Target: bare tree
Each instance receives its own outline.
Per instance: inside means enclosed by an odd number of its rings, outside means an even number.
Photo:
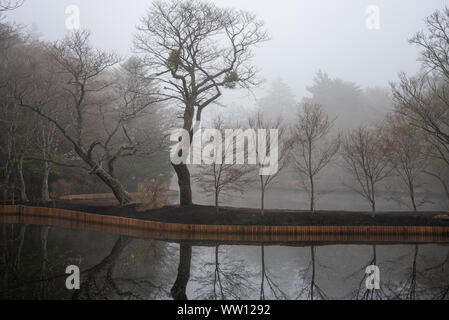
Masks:
[[[250,173],[255,169],[248,164],[230,164],[226,163],[226,159],[235,154],[237,142],[234,145],[234,141],[226,141],[222,145],[222,138],[225,136],[226,126],[224,121],[220,116],[213,121],[213,127],[220,133],[220,137],[214,137],[213,144],[217,143],[223,147],[217,148],[214,147],[213,164],[203,164],[198,166],[198,172],[194,174],[194,180],[199,183],[202,190],[206,193],[213,194],[215,200],[214,202],[217,213],[219,212],[219,203],[220,195],[238,192],[242,194],[253,181]]]
[[[6,203],[9,191],[13,192],[12,199],[14,203],[14,195],[17,189],[20,194],[20,200],[23,202],[28,202],[23,168],[24,158],[29,149],[35,130],[33,125],[34,121],[30,121],[30,114],[21,109],[9,99],[5,99],[0,104],[0,108],[2,112],[0,119],[2,126],[2,138],[1,140],[6,161],[5,165],[3,187],[3,201]]]
[[[395,115],[390,115],[382,129],[383,134],[383,138],[390,146],[389,160],[401,182],[406,186],[413,211],[417,211],[417,207],[423,203],[418,203],[416,198],[415,191],[418,186],[419,178],[428,165],[428,158],[427,154],[428,148],[423,132],[409,125],[401,116]]]
[[[305,180],[304,186],[310,195],[310,210],[315,212],[315,180],[317,176],[332,160],[339,150],[341,137],[339,133],[334,139],[326,141],[329,134],[333,126],[334,120],[330,120],[327,114],[320,105],[307,103],[303,103],[302,109],[299,113],[295,124],[292,129],[292,157],[294,166],[299,176]]]
[[[52,165],[51,158],[52,160],[52,154],[56,152],[58,147],[59,141],[57,134],[57,129],[54,123],[48,121],[42,118],[37,121],[37,132],[35,139],[35,143],[41,152],[42,157],[43,169],[42,179],[41,200],[43,202],[50,202],[49,187],[49,178]]]
[[[30,68],[26,62],[31,54],[36,53],[33,46],[26,46],[25,42],[11,25],[0,24],[0,94],[1,92],[0,104],[1,116],[0,114],[1,132],[0,141],[2,145],[2,150],[6,160],[4,173],[3,190],[3,201],[7,201],[8,191],[13,191],[13,202],[16,188],[20,189],[21,200],[26,202],[28,199],[23,172],[23,165],[24,157],[30,145],[31,140],[34,135],[34,120],[30,114],[20,109],[16,101],[11,99],[14,89],[13,82],[25,78]],[[30,50],[26,52],[25,48]]]
[[[272,183],[276,181],[281,171],[287,166],[290,154],[291,146],[291,141],[288,136],[287,128],[280,117],[275,120],[268,120],[264,119],[263,115],[260,111],[254,116],[249,119],[249,127],[255,129],[264,129],[266,133],[265,141],[269,143],[268,144],[263,151],[256,148],[256,156],[259,161],[258,164],[260,170],[270,157],[272,152],[277,152],[278,169],[274,174],[268,175],[261,175],[259,170],[259,178],[261,194],[260,205],[262,217],[264,215],[265,203],[265,195],[268,188]],[[277,129],[277,136],[273,136],[269,133],[271,129]],[[277,149],[270,149],[276,145]]]
[[[194,0],[178,1],[171,0],[167,2],[155,1],[147,16],[143,17],[135,43],[136,47],[146,55],[148,64],[156,73],[156,77],[164,86],[163,96],[168,98],[177,103],[181,108],[180,117],[183,121],[183,129],[187,130],[193,137],[193,119],[200,121],[203,110],[221,97],[223,88],[234,88],[238,86],[249,88],[258,84],[256,77],[256,69],[251,65],[252,49],[261,43],[268,40],[268,36],[263,27],[263,23],[257,20],[253,14],[232,9],[222,9],[209,2],[203,2]],[[191,205],[192,199],[189,170],[185,162],[176,165],[172,163],[178,178],[181,205]],[[185,157],[180,149],[179,156]]]
[[[392,84],[393,96],[396,103],[396,111],[403,116],[413,126],[427,133],[427,139],[433,145],[439,156],[449,165],[449,51],[449,8],[438,10],[425,19],[426,30],[417,33],[408,41],[421,49],[420,60],[422,64],[422,73],[412,77],[407,76],[404,72],[399,75],[399,83]]]
[[[89,32],[77,31],[69,34],[61,41],[56,42],[47,48],[51,64],[31,73],[29,82],[25,82],[15,86],[15,98],[21,106],[30,110],[54,125],[65,140],[72,146],[73,154],[70,159],[83,162],[81,167],[100,178],[112,191],[119,202],[123,205],[131,201],[131,197],[116,176],[114,170],[114,164],[118,158],[135,155],[143,150],[145,154],[152,153],[155,149],[148,148],[148,138],[138,142],[138,137],[129,130],[129,124],[155,105],[156,100],[153,96],[155,90],[151,79],[143,77],[142,65],[136,60],[129,61],[121,67],[120,77],[108,71],[120,61],[114,54],[98,51],[89,45]],[[57,105],[59,101],[64,117],[56,117],[49,110],[49,106]]]
[[[353,190],[359,194],[369,202],[374,216],[376,209],[376,185],[388,176],[392,170],[390,165],[388,145],[382,138],[381,132],[379,128],[374,129],[361,127],[353,130],[343,138],[342,148],[341,152],[343,159],[343,167],[354,177],[356,185],[347,185]]]

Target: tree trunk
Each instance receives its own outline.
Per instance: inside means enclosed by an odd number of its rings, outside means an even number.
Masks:
[[[180,258],[178,268],[178,272],[176,280],[171,290],[171,294],[174,300],[187,300],[186,289],[188,282],[190,278],[190,270],[192,251],[192,247],[191,245],[180,243]]]
[[[131,202],[132,198],[128,192],[126,191],[124,187],[119,180],[114,177],[101,168],[97,168],[95,172],[95,173],[112,191],[117,200],[119,201],[120,205],[125,205]]]
[[[262,189],[261,196],[261,215],[264,216],[264,199],[265,191],[266,190]]]
[[[263,176],[260,176],[261,188],[261,215],[264,216],[264,199],[265,189],[263,183],[264,185]]]
[[[42,190],[41,198],[42,202],[49,202],[50,200],[49,191],[48,180],[49,182],[50,164],[48,161],[44,161],[43,170]]]
[[[21,202],[29,202],[26,191],[26,187],[25,180],[23,174],[23,158],[22,158],[18,160],[17,165],[17,178],[18,178],[20,194]]]
[[[188,168],[186,164],[182,164],[176,165],[172,163],[172,165],[177,175],[180,195],[180,205],[183,206],[187,206],[192,205],[192,194],[190,180],[190,174]]]
[[[176,165],[172,163],[172,165],[177,175],[180,195],[180,206],[187,206],[192,205],[192,193],[191,188],[190,173],[187,165],[183,163]],[[184,122],[183,129],[189,132],[190,140],[190,145],[193,138],[194,133],[192,128],[194,112],[194,105],[189,104],[185,107],[183,118]],[[196,120],[199,121],[201,120],[201,113],[197,112]],[[180,157],[183,151],[180,151]]]
[[[216,213],[219,214],[219,193],[217,190],[215,193],[215,205]]]
[[[375,199],[375,195],[374,184],[372,180],[370,181],[372,197],[371,203],[372,211],[372,216],[374,219],[375,215],[376,208]]]
[[[410,182],[409,185],[410,198],[412,203],[413,210],[416,212],[417,210],[416,202],[415,199],[413,183]]]
[[[315,211],[314,202],[315,202],[314,193],[314,185],[313,176],[311,176],[309,177],[310,181],[311,192],[310,207],[310,211],[313,212]]]
[[[3,203],[7,204],[6,203],[8,199],[8,193],[10,181],[11,173],[10,167],[9,160],[8,160],[5,167],[5,177],[4,182],[3,199]]]

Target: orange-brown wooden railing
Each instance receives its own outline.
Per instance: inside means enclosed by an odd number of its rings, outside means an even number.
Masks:
[[[202,225],[167,223],[87,213],[54,208],[25,206],[21,205],[2,205],[0,209],[0,223],[22,223],[51,225],[72,228],[85,229],[144,238],[188,240],[239,241],[329,241],[354,242],[449,242],[449,227],[441,226],[253,226],[223,225]]]

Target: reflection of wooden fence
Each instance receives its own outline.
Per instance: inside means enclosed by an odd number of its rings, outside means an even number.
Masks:
[[[7,206],[0,206],[0,223],[23,223],[49,225],[92,230],[145,238],[192,240],[276,241],[347,241],[412,242],[449,242],[449,227],[429,226],[279,226],[193,225],[166,223],[87,213],[54,208],[36,207],[31,207],[19,205],[11,205]]]

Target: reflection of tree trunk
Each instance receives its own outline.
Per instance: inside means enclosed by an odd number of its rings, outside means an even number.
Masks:
[[[312,271],[311,281],[310,290],[310,296],[311,300],[314,300],[314,289],[316,284],[315,281],[316,270],[315,267],[316,266],[315,261],[315,247],[313,246],[311,246],[311,253]]]
[[[412,264],[412,269],[410,277],[410,286],[407,294],[406,297],[407,300],[415,300],[416,298],[416,289],[417,283],[416,279],[417,273],[417,262],[418,252],[419,246],[416,244],[414,248],[414,254]]]
[[[21,256],[23,248],[23,246],[25,238],[26,229],[28,225],[22,225],[20,226],[19,243],[17,253],[15,261],[15,266],[17,270],[19,270],[21,261]]]
[[[225,299],[224,295],[223,288],[220,275],[219,260],[219,247],[218,244],[215,248],[215,263],[214,282],[214,286],[213,291],[214,295],[214,299],[217,299],[216,287],[217,283],[220,289],[221,299],[223,300]]]
[[[178,182],[180,193],[180,205],[183,206],[187,206],[192,204],[192,194],[190,180],[190,173],[186,164],[182,164],[176,165],[172,163],[172,165],[176,173],[178,178]]]
[[[50,227],[48,226],[43,226],[41,230],[41,237],[42,255],[41,276],[41,278],[39,294],[40,297],[46,297],[46,292],[45,292],[47,285],[45,281],[46,276],[48,272],[48,249],[47,251],[48,236]]]
[[[303,288],[299,296],[299,297],[304,298],[304,293],[308,294],[307,295],[307,299],[313,300],[317,297],[321,299],[326,299],[327,297],[320,287],[317,283],[317,271],[316,267],[317,263],[316,246],[310,246],[310,253],[311,257],[310,262],[305,270],[303,274],[304,284]],[[310,283],[311,284],[307,284],[306,278],[311,270]]]
[[[74,294],[72,298],[74,299],[78,299],[81,297],[86,297],[87,299],[91,299],[97,297],[102,298],[106,298],[101,296],[109,288],[118,289],[114,283],[106,283],[103,285],[101,287],[97,286],[96,279],[99,274],[104,271],[106,272],[106,282],[108,281],[111,282],[112,269],[114,268],[116,262],[120,255],[123,251],[128,245],[130,243],[131,239],[123,236],[119,236],[113,247],[108,255],[97,264],[91,268],[82,272],[87,274],[86,280],[81,286],[81,290],[75,290]]]
[[[287,299],[287,295],[282,290],[278,284],[273,280],[272,276],[269,272],[268,268],[266,267],[265,260],[265,247],[263,244],[261,247],[261,277],[260,298],[261,300],[265,300],[265,284],[267,287],[274,296],[275,299]]]
[[[176,280],[171,290],[171,294],[174,300],[187,300],[186,289],[188,282],[190,278],[190,269],[192,253],[192,246],[187,244],[181,243],[180,246],[180,259],[178,267],[178,272]]]
[[[377,299],[375,298],[380,299],[381,297],[382,290],[374,289],[368,289],[365,287],[366,285],[367,276],[366,273],[361,280],[358,287],[357,291],[355,293],[355,299],[368,300],[368,299],[372,300]],[[369,261],[364,269],[362,269],[365,274],[366,266],[373,266],[371,265],[377,266],[377,250],[376,245],[372,245],[372,257],[370,261]],[[362,295],[360,295],[362,291],[364,291]],[[365,290],[362,290],[362,288],[366,288]]]
[[[261,248],[261,276],[262,274],[260,293],[260,300],[264,300],[265,299],[264,284],[266,272],[265,269],[265,258],[264,245],[262,245]]]
[[[2,287],[7,290],[8,286],[9,271],[8,262],[8,244],[7,229],[6,224],[2,224],[2,232],[3,244],[3,248],[2,253],[3,251],[2,260],[4,268],[2,280]],[[1,298],[3,296],[1,295],[0,295]]]

